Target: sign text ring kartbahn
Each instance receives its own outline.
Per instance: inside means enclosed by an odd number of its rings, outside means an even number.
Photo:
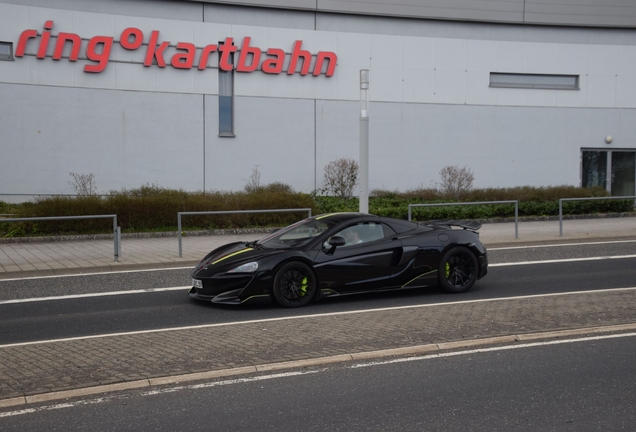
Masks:
[[[196,66],[200,71],[207,68],[210,54],[219,51],[219,68],[225,71],[252,72],[258,69],[267,74],[279,74],[283,72],[285,57],[285,50],[278,48],[268,48],[264,53],[260,48],[250,45],[251,38],[247,36],[243,38],[236,69],[232,63],[231,54],[237,52],[238,47],[233,44],[233,37],[226,37],[222,43],[206,45],[202,50]],[[85,50],[86,58],[96,63],[84,65],[84,72],[97,73],[104,71],[109,61],[114,40],[113,36],[94,36],[89,40]],[[168,63],[164,51],[171,45],[169,41],[159,42],[159,30],[152,30],[147,47],[143,65],[150,68],[153,64],[163,69]],[[66,43],[70,43],[69,61],[78,61],[82,42],[81,36],[74,33],[58,32],[52,60],[61,60]],[[176,69],[192,69],[195,65],[197,48],[193,43],[179,42],[175,45],[178,52],[170,57],[169,64]],[[285,72],[289,75],[296,73],[298,61],[302,60],[300,75],[309,75],[312,53],[302,49],[302,40],[295,40],[288,68]],[[325,76],[330,77],[334,75],[338,55],[329,51],[318,51],[312,75],[319,76],[325,63],[327,64]],[[144,37],[142,30],[134,27],[128,27],[122,31],[119,43],[125,50],[136,50],[142,46]],[[54,21],[48,20],[39,38],[36,57],[45,60],[48,49]],[[24,57],[30,39],[38,40],[38,30],[28,29],[21,33],[15,54],[16,57]]]

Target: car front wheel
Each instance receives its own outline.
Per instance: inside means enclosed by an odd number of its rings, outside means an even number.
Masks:
[[[443,255],[438,268],[438,278],[440,287],[445,291],[451,293],[459,293],[464,292],[471,288],[477,279],[478,273],[478,264],[477,259],[473,253],[467,248],[462,246],[457,246],[450,249]]]
[[[301,262],[289,262],[281,267],[276,274],[273,284],[273,295],[276,301],[283,307],[299,307],[307,305],[314,298],[317,288],[317,284],[316,277],[309,266]]]

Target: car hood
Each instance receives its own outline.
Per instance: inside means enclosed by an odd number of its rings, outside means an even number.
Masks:
[[[226,245],[212,251],[203,259],[199,263],[193,270],[191,274],[194,276],[200,273],[216,273],[229,271],[238,266],[248,262],[261,260],[267,257],[285,252],[285,250],[248,247],[245,242],[239,242]]]

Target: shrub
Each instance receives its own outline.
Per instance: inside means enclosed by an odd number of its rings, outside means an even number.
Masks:
[[[92,173],[88,174],[84,174],[69,172],[69,176],[73,177],[73,181],[69,181],[69,183],[78,196],[87,196],[94,195],[96,191],[95,175]]]
[[[350,199],[353,195],[354,189],[357,183],[359,167],[357,162],[352,159],[341,158],[327,164],[324,169],[323,185],[326,192],[334,196],[344,199]]]
[[[441,191],[444,196],[448,198],[458,200],[463,198],[472,188],[474,176],[471,170],[465,166],[460,168],[457,164],[456,166],[446,166],[440,171],[441,183]]]

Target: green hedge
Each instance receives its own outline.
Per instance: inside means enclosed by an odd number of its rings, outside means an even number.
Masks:
[[[135,189],[112,192],[110,196],[64,197],[45,197],[32,202],[16,205],[0,202],[0,213],[12,213],[19,217],[36,217],[116,214],[123,232],[177,231],[177,213],[187,211],[219,211],[298,208],[312,208],[312,214],[351,211],[358,211],[358,198],[348,200],[294,192],[290,186],[280,183],[274,183],[248,192],[230,192],[194,193],[152,186],[145,186]],[[586,189],[567,186],[541,188],[528,187],[474,190],[468,193],[464,202],[519,200],[519,216],[558,216],[558,199],[608,196],[603,188]],[[182,216],[182,230],[245,228],[265,226],[285,226],[306,216],[305,212],[293,213],[263,213],[259,214]],[[86,220],[4,223],[0,224],[0,236],[49,235],[106,233],[112,231],[112,219]],[[404,219],[408,218],[408,204],[453,202],[433,189],[419,189],[403,192],[375,190],[369,200],[369,211],[374,214]],[[485,219],[514,217],[514,204],[493,205],[450,206],[413,209],[413,220],[444,219]],[[633,212],[633,200],[596,200],[564,202],[564,215]]]

